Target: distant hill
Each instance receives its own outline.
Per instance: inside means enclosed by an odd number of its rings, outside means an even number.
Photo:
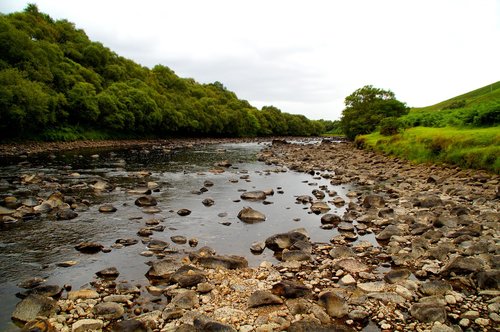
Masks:
[[[83,30],[76,28],[74,23],[64,20],[54,20],[48,15],[40,12],[35,4],[30,4],[24,11],[6,15],[0,14],[0,141],[21,138],[30,138],[46,140],[70,140],[86,138],[201,136],[219,136],[318,135],[325,131],[329,121],[312,121],[303,116],[285,113],[273,106],[265,106],[259,110],[247,101],[240,99],[220,82],[201,84],[191,78],[181,78],[169,67],[159,64],[151,69],[138,64],[117,54],[99,42],[91,41]]]
[[[409,113],[399,120],[407,127],[425,126],[426,127],[443,127],[447,126],[464,127],[490,127],[500,125],[500,81],[499,81],[441,102],[430,106],[418,108],[412,108]]]
[[[499,81],[480,88],[446,100],[431,106],[416,108],[410,109],[417,112],[422,111],[437,111],[456,108],[464,108],[469,107],[500,100],[500,81]]]

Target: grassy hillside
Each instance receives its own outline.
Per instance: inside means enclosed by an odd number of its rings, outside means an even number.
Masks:
[[[458,108],[466,108],[492,102],[498,102],[500,99],[500,81],[499,81],[480,88],[463,94],[430,106],[418,108],[412,108],[409,112],[415,112],[438,111],[449,109]],[[456,107],[459,105],[464,105],[460,107]]]
[[[500,174],[500,81],[492,84],[447,100],[431,106],[412,109],[410,113],[398,119],[404,130],[392,136],[383,136],[378,132],[358,137],[356,141],[358,145],[414,161],[418,163],[427,162],[452,164],[467,168],[485,169]]]

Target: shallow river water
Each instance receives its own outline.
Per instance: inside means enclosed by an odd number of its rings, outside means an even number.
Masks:
[[[310,212],[309,205],[297,204],[295,196],[306,195],[323,185],[348,201],[347,192],[353,189],[348,186],[332,186],[327,179],[288,170],[258,162],[256,156],[264,144],[249,143],[200,146],[172,151],[150,150],[88,150],[30,157],[22,162],[4,159],[0,168],[0,197],[14,196],[18,198],[47,197],[59,186],[78,188],[78,184],[104,180],[112,184],[115,189],[97,194],[92,191],[74,189],[68,194],[91,201],[90,209],[79,213],[77,218],[70,220],[57,220],[45,217],[1,226],[0,234],[0,331],[18,330],[10,321],[10,316],[19,299],[14,294],[23,290],[16,286],[19,282],[31,277],[47,278],[47,284],[69,285],[76,290],[93,280],[96,272],[104,268],[114,266],[121,272],[118,280],[126,280],[136,284],[148,284],[145,274],[149,268],[145,263],[153,259],[139,255],[147,246],[142,243],[91,255],[80,253],[73,247],[83,241],[96,241],[109,248],[118,238],[140,238],[136,233],[151,218],[161,219],[166,230],[153,233],[152,238],[168,241],[172,248],[181,252],[193,250],[188,244],[180,245],[171,242],[170,237],[176,235],[199,239],[198,247],[209,246],[219,254],[232,254],[245,256],[253,267],[265,260],[276,262],[271,251],[265,250],[261,255],[253,255],[249,249],[253,242],[262,241],[274,234],[302,227],[308,231],[312,242],[328,242],[338,231],[321,229],[320,216]],[[142,186],[148,182],[157,182],[159,190],[151,195],[157,199],[161,213],[147,214],[133,202],[140,196],[126,191]],[[237,217],[239,211],[247,205],[265,214],[267,221],[250,224],[240,221]],[[275,194],[267,198],[268,203],[239,200],[242,191],[273,189]],[[23,184],[18,180],[25,175],[44,174],[45,184]],[[220,174],[211,173],[214,163],[229,159],[232,165]],[[97,208],[105,203],[112,203],[118,210],[109,214],[100,213]],[[215,184],[202,194],[193,193],[203,187],[207,179]],[[78,261],[77,265],[59,268],[58,263],[70,260]],[[342,215],[345,209],[331,204],[331,213]],[[193,212],[187,216],[179,216],[176,212],[183,207]],[[208,208],[201,203],[208,196],[216,202]],[[140,171],[150,172],[151,176],[141,177]],[[368,235],[359,239],[374,240]],[[47,178],[52,178],[53,183],[47,183]]]

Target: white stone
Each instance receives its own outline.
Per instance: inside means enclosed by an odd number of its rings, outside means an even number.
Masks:
[[[452,305],[457,303],[456,298],[452,295],[445,295],[445,302],[446,300],[447,304],[451,304]]]
[[[385,287],[385,283],[383,282],[368,282],[364,283],[358,283],[357,286],[360,289],[366,292],[380,292],[384,291]]]
[[[356,280],[349,274],[347,274],[340,279],[339,283],[342,285],[349,286],[347,285],[352,285],[356,284]]]

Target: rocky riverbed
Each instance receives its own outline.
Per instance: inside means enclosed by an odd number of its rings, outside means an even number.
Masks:
[[[174,253],[166,242],[152,239],[151,235],[163,225],[151,219],[138,237],[122,239],[109,249],[98,243],[81,243],[74,249],[89,253],[133,245],[141,240],[149,249],[141,253],[152,260],[144,269],[150,283],[146,285],[126,281],[119,270],[110,266],[87,278],[92,283],[84,289],[75,289],[70,285],[48,285],[37,279],[27,280],[23,286],[26,290],[11,316],[24,325],[24,331],[358,331],[496,331],[500,325],[500,297],[499,176],[489,173],[455,168],[413,164],[354,148],[351,144],[326,141],[305,145],[276,141],[260,152],[259,160],[282,172],[300,172],[310,175],[310,183],[326,180],[330,185],[316,187],[293,198],[317,218],[318,227],[337,230],[336,234],[326,243],[313,242],[305,229],[291,227],[266,238],[256,238],[249,251],[273,251],[279,262],[262,261],[258,267],[248,267],[247,257],[217,254],[212,248],[198,247],[197,238],[177,237],[170,240],[189,244],[190,250]],[[55,218],[70,219],[89,202],[56,191],[41,204],[19,205],[5,196],[1,212],[2,222],[12,222],[31,213],[49,214]],[[154,210],[157,206],[154,196],[155,184],[147,181],[147,174],[137,174],[145,186],[134,203],[144,210]],[[257,188],[252,192],[243,192],[241,199],[266,201],[280,188]],[[239,218],[248,222],[264,222],[262,212],[252,209],[241,209]],[[343,198],[332,191],[332,186],[349,185],[355,188]],[[219,163],[211,172],[224,172],[230,161]],[[108,190],[106,182],[94,182],[92,190]],[[374,234],[376,243],[360,239],[368,234]],[[103,213],[112,213],[113,206],[102,205]],[[174,211],[189,219],[190,210]],[[342,214],[334,214],[334,207],[345,206]],[[202,190],[210,190],[211,182],[205,182]]]

